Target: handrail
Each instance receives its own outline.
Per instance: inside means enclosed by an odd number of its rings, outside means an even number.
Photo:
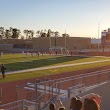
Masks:
[[[15,106],[8,108],[10,107],[6,108],[4,109],[6,110],[11,110],[15,108],[23,107],[27,107],[34,108],[34,107],[26,105],[25,103],[24,105],[25,102],[31,104],[38,106],[39,106],[39,104],[34,102],[23,99],[24,100],[20,100],[12,102],[6,104],[0,105],[0,108],[11,105],[15,104],[15,105]],[[20,104],[16,105],[18,102]],[[20,103],[21,101],[23,103]]]
[[[65,80],[66,78],[66,80],[71,79],[77,77],[86,76],[84,75],[88,76],[89,74],[92,75],[90,74],[95,75],[95,72],[98,76],[98,74],[104,74],[101,72],[109,72],[110,70],[110,69],[106,69],[108,70],[103,70],[94,72],[90,72],[85,74],[77,75],[69,77],[62,78],[58,79],[45,81],[37,83],[40,84],[44,84],[44,82],[46,83],[47,82],[52,82],[56,81],[57,82],[61,82],[61,80]],[[101,73],[99,73],[99,72],[100,72]]]

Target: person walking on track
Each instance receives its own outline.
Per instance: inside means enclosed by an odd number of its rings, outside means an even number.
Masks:
[[[5,74],[6,68],[3,63],[2,65],[1,63],[1,71],[3,78],[5,78]]]

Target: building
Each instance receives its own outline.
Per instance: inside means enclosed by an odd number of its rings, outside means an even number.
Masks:
[[[107,29],[109,30],[103,30],[101,34],[101,44],[106,46],[109,45],[110,45],[110,28]]]
[[[82,37],[65,37],[67,38],[63,37],[44,37],[46,38],[42,37],[38,37],[40,38],[34,38],[33,41],[33,49],[48,50],[50,49],[48,48],[55,47],[60,47],[67,48],[69,50],[74,50],[75,48],[78,49],[85,49],[90,48],[91,42],[91,38],[88,38],[84,37],[86,38]]]
[[[0,45],[2,45],[0,49],[1,52],[3,48],[3,46],[9,50],[12,51],[16,49],[22,50],[22,49],[26,50],[26,49],[42,51],[46,51],[50,50],[48,49],[53,47],[58,48],[67,48],[68,50],[81,49],[87,49],[91,47],[91,38],[83,37],[36,37],[38,38],[28,39],[0,39]],[[10,49],[12,50],[8,49],[9,44],[11,44],[12,48]],[[3,45],[4,43],[5,45]]]

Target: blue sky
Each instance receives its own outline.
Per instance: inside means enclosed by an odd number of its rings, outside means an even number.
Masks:
[[[0,26],[2,26],[6,28],[13,27],[19,28],[22,32],[25,29],[31,29],[36,31],[39,30],[50,29],[54,31],[58,31],[62,34],[66,31],[70,36],[83,37],[94,37],[98,38],[98,23],[100,26],[100,31],[106,29],[110,27],[110,0],[0,0]]]

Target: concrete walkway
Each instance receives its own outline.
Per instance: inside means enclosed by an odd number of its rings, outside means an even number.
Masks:
[[[71,64],[65,64],[56,66],[42,67],[35,68],[22,70],[14,71],[10,72],[12,71],[5,73],[8,74],[14,74],[19,73],[28,72],[40,70],[52,69],[64,67],[76,66],[81,65],[85,65],[83,64],[87,65],[85,64],[91,64],[103,62],[109,62],[110,60],[107,59],[107,60],[94,61],[88,62],[79,63]]]

